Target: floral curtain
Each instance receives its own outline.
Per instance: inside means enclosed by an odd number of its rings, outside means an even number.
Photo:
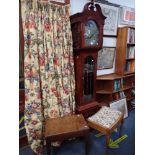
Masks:
[[[49,118],[59,117],[70,114],[74,113],[75,107],[75,98],[74,100],[75,90],[74,65],[73,58],[72,40],[69,14],[69,10],[70,6],[68,5],[63,6],[51,3],[42,3],[35,0],[24,0],[21,2],[22,14],[22,18],[24,38],[24,65],[25,87],[25,126],[29,142],[33,151],[38,154],[42,154],[42,148],[44,125],[43,126],[44,119]]]

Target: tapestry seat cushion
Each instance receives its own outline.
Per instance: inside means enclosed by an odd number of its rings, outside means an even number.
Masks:
[[[115,123],[122,115],[122,112],[118,111],[108,107],[104,106],[99,110],[99,111],[90,117],[89,116],[88,121],[90,121],[98,124],[106,128],[111,128]]]

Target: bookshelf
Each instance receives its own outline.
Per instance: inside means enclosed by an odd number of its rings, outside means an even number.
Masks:
[[[106,106],[110,106],[108,105],[112,102],[120,99],[126,97],[127,101],[127,102],[133,100],[134,98],[133,94],[132,96],[132,91],[135,87],[135,85],[134,74],[125,75],[121,75],[114,73],[113,74],[103,75],[97,76],[96,83],[96,98],[100,105],[101,106],[105,105]]]
[[[127,26],[123,27],[119,27],[118,29],[117,40],[116,55],[115,72],[117,74],[122,75],[124,84],[122,85],[125,87],[123,87],[126,98],[127,96],[128,109],[130,110],[135,106],[132,106],[134,99],[135,98],[133,93],[135,90],[135,28],[130,26]]]
[[[116,73],[121,75],[134,73],[135,71],[135,28],[133,27],[119,27],[118,30],[117,39],[116,56],[116,62],[115,71]]]

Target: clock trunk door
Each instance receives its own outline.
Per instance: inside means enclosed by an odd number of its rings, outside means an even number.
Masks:
[[[89,102],[93,100],[94,100],[94,79],[95,81],[94,76],[95,62],[93,57],[91,56],[87,56],[87,58],[86,56],[84,60],[83,71],[83,84],[82,82],[83,86],[83,102]]]

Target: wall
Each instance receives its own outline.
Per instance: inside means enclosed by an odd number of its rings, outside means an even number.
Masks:
[[[70,11],[71,15],[82,11],[84,6],[87,2],[91,2],[88,0],[70,0],[71,2],[71,9]],[[124,6],[131,7],[131,8],[135,8],[135,0],[108,0],[109,2]],[[104,37],[103,40],[103,46],[107,46],[105,45],[109,46],[116,47],[116,38],[110,38]],[[114,61],[113,67],[112,69],[108,69],[100,70],[97,71],[97,75],[107,74],[114,73],[115,71],[115,63]]]
[[[114,3],[120,5],[129,7],[134,8],[135,8],[135,0],[108,0],[108,2]]]
[[[87,2],[91,2],[88,0],[70,0],[71,2],[71,14],[78,13],[76,12],[81,12],[83,8],[83,7]],[[108,2],[114,3],[119,5],[131,7],[131,8],[135,8],[135,0],[108,0]]]
[[[83,10],[83,6],[88,2],[90,1],[88,0],[70,0],[71,6],[71,15],[77,13],[77,12],[81,12]]]

